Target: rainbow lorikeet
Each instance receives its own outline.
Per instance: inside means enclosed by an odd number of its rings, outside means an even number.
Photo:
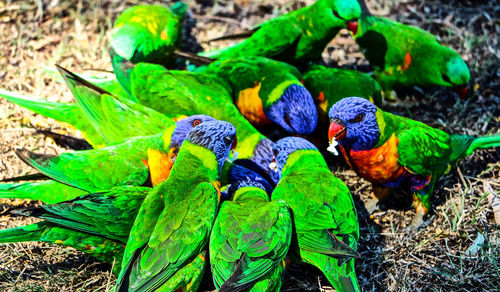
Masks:
[[[368,74],[349,69],[337,68],[330,68],[319,65],[313,65],[303,74],[303,82],[308,91],[311,93],[318,108],[319,122],[322,125],[328,125],[328,114],[329,110],[333,104],[345,97],[356,96],[365,98],[377,104],[381,104],[382,100],[380,85]]]
[[[175,124],[169,127],[161,133],[150,136],[130,138],[120,143],[97,149],[64,153],[57,156],[34,153],[24,149],[17,150],[17,155],[28,164],[54,180],[34,183],[0,184],[0,198],[19,198],[40,200],[46,203],[56,203],[71,199],[89,192],[94,192],[108,189],[112,187],[129,185],[142,186],[140,185],[154,186],[165,180],[169,174],[180,147],[190,130],[204,122],[214,120],[213,118],[203,115],[195,115],[180,120]]]
[[[187,5],[181,2],[177,2],[170,7],[158,5],[138,5],[125,9],[116,20],[113,28],[111,32],[111,37],[109,47],[111,53],[113,66],[116,66],[115,62],[120,62],[122,58],[133,63],[146,62],[167,65],[173,61],[171,53],[180,47],[182,40],[182,20],[187,9]]]
[[[227,83],[231,89],[234,102],[242,115],[255,126],[261,127],[274,123],[279,125],[289,133],[303,135],[311,134],[316,128],[318,114],[312,96],[301,83],[301,74],[296,68],[285,63],[262,57],[242,57],[216,61],[205,67],[197,69],[203,73],[215,75]]]
[[[144,199],[151,188],[143,187],[126,186],[113,188],[108,191],[98,192],[56,204],[50,204],[35,208],[22,211],[20,215],[36,217],[44,220],[37,223],[4,230],[0,230],[0,243],[32,241],[39,241],[68,246],[89,254],[105,262],[117,262],[115,272],[119,271],[121,260],[131,227]]]
[[[210,237],[210,262],[214,283],[218,291],[280,291],[282,277],[284,270],[284,259],[290,246],[292,235],[292,220],[290,211],[286,203],[280,200],[270,202],[269,197],[260,183],[251,180],[245,179],[237,181],[230,181],[231,185],[229,192],[232,201],[226,201],[222,203]]]
[[[354,257],[359,257],[356,252],[359,235],[359,228],[356,210],[349,190],[344,183],[332,174],[321,154],[313,144],[301,138],[293,137],[287,137],[276,142],[273,147],[275,165],[281,174],[281,179],[272,194],[272,200],[284,200],[292,210],[299,250],[301,260],[319,268],[337,291],[359,291],[354,268]]]
[[[389,93],[394,86],[421,86],[425,87],[435,85],[453,87],[462,98],[467,97],[467,86],[470,79],[470,73],[467,65],[458,53],[440,43],[435,36],[423,30],[382,17],[370,15],[365,8],[359,20],[359,31],[355,38],[363,53],[375,70],[374,75],[380,84],[383,90]]]
[[[349,97],[337,102],[330,110],[329,115],[331,122],[328,134],[330,142],[334,145],[338,143],[347,162],[355,171],[359,175],[377,186],[384,187],[376,193],[377,198],[382,199],[389,194],[388,189],[396,187],[408,188],[413,194],[414,202],[417,212],[417,216],[410,227],[414,229],[421,225],[424,214],[428,213],[431,204],[430,200],[437,180],[452,168],[454,164],[477,149],[500,146],[500,135],[478,138],[467,135],[450,135],[442,131],[413,120],[382,111],[366,99],[355,97]]]
[[[221,121],[206,122],[191,130],[181,147],[176,161],[168,179],[156,187],[148,195],[142,205],[130,233],[123,259],[122,268],[114,291],[151,291],[157,289],[174,291],[180,288],[196,291],[204,272],[206,256],[205,246],[208,242],[210,233],[218,210],[220,192],[219,187],[219,178],[223,164],[229,154],[230,148],[234,148],[236,141],[236,129],[231,124]]]
[[[259,25],[249,32],[233,36],[218,38],[223,39],[238,37],[248,37],[247,39],[233,46],[201,54],[202,56],[219,59],[247,56],[261,56],[279,60],[298,66],[307,64],[307,62],[319,60],[326,45],[333,39],[340,29],[347,28],[356,34],[357,28],[357,20],[361,12],[361,8],[356,0],[319,0],[311,5],[267,21]]]
[[[238,130],[238,145],[236,150],[239,158],[250,159],[256,163],[275,180],[275,174],[269,170],[272,142],[254,128],[241,114],[233,103],[230,90],[226,85],[221,83],[219,78],[212,75],[172,70],[168,70],[159,65],[143,63],[138,63],[128,74],[127,81],[122,84],[129,84],[128,91],[139,103],[156,110],[171,118],[178,118],[185,115],[202,114],[210,115],[216,119],[231,122]]]

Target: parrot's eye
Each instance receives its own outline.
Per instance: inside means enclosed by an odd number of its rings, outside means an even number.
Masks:
[[[353,122],[358,123],[362,121],[365,115],[361,113],[357,115],[356,115],[352,121]]]
[[[231,136],[225,136],[223,139],[223,140],[226,145],[230,145],[232,143],[233,139],[233,137]]]
[[[195,127],[201,124],[201,121],[198,119],[197,119],[193,121],[192,124],[194,127]]]

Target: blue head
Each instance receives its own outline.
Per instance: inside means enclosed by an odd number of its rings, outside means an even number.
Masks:
[[[182,119],[176,122],[176,127],[172,134],[170,147],[174,147],[179,148],[182,144],[189,132],[195,127],[199,125],[204,122],[215,121],[215,119],[209,116],[205,115],[193,115]]]
[[[203,147],[212,151],[215,155],[218,162],[219,170],[220,171],[231,150],[235,148],[237,143],[236,136],[236,128],[231,124],[224,121],[209,121],[200,124],[191,130],[187,136],[187,140],[192,143]]]
[[[254,163],[258,165],[262,170],[268,174],[272,182],[276,185],[279,181],[279,175],[277,172],[273,171],[269,168],[269,165],[272,161],[272,148],[274,144],[272,141],[266,138],[261,140],[256,146],[251,159]]]
[[[281,96],[266,110],[266,115],[268,119],[276,123],[282,127],[288,132],[293,134],[306,135],[311,134],[316,128],[318,117],[317,108],[311,95],[303,85],[293,84],[288,86]]]
[[[231,186],[236,185],[234,191],[242,186],[237,185],[241,182],[247,181],[252,182],[256,184],[255,186],[259,187],[264,189],[270,196],[274,188],[271,181],[270,183],[266,177],[270,177],[262,172],[262,170],[255,171],[241,165],[235,164],[239,162],[236,160],[230,169],[228,176],[228,180]],[[247,165],[254,162],[250,161],[245,161],[244,164]],[[260,168],[260,167],[255,164],[255,167]],[[260,173],[256,172],[260,171]]]
[[[378,126],[376,114],[377,108],[374,104],[364,98],[356,97],[349,97],[341,100],[334,104],[329,111],[330,125],[328,134],[330,142],[337,140],[340,145],[345,148],[349,148],[355,150],[368,150],[373,148],[378,142],[380,135],[380,131]]]
[[[243,178],[240,180],[231,182],[231,185],[228,190],[228,196],[234,200],[234,196],[235,192],[241,188],[246,187],[255,187],[265,191],[266,197],[266,199],[269,199],[270,194],[266,191],[266,187],[260,182],[254,180],[250,178]]]
[[[289,155],[298,150],[317,150],[317,148],[310,142],[302,138],[296,137],[288,137],[281,139],[276,142],[273,147],[273,159],[277,166],[280,173],[283,169],[288,159]]]

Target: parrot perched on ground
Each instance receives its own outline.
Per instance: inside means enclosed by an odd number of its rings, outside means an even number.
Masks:
[[[451,169],[457,162],[477,149],[500,146],[500,135],[475,138],[467,135],[450,135],[442,131],[413,120],[382,111],[366,99],[355,97],[349,97],[337,102],[330,110],[329,115],[331,122],[328,134],[332,147],[338,144],[347,162],[358,175],[371,182],[377,187],[375,195],[378,199],[384,199],[389,193],[389,188],[399,187],[408,188],[413,192],[414,204],[417,214],[410,228],[414,230],[420,226],[424,215],[428,213],[431,204],[430,199],[437,180]]]
[[[209,52],[199,54],[206,57],[219,59],[249,56],[261,56],[276,59],[297,66],[305,65],[310,61],[318,61],[326,45],[333,39],[340,29],[346,28],[356,34],[357,28],[357,20],[361,12],[361,8],[356,0],[318,0],[314,4],[267,21],[254,28],[252,31],[237,35],[218,38],[223,39],[239,37],[248,37],[247,39],[233,46]]]
[[[386,18],[370,15],[364,4],[365,8],[359,20],[359,30],[355,38],[363,53],[375,70],[374,75],[390,99],[390,90],[395,86],[421,86],[425,87],[435,85],[453,87],[462,99],[466,97],[470,75],[467,65],[458,53],[440,43],[434,35],[418,28],[402,24]]]
[[[285,202],[280,200],[270,202],[269,197],[260,183],[246,179],[239,181],[230,181],[231,185],[228,192],[233,201],[223,202],[218,213],[210,238],[210,262],[214,283],[218,291],[280,291],[284,266],[284,259],[290,246],[292,234],[292,222],[290,210]]]
[[[313,265],[322,271],[329,281],[337,291],[359,291],[358,285],[354,268],[354,258],[359,256],[356,252],[359,235],[359,227],[356,210],[349,190],[344,183],[332,174],[321,154],[313,144],[301,138],[293,137],[287,137],[276,142],[273,147],[274,163],[281,175],[281,179],[272,194],[272,200],[284,200],[291,208],[297,236],[300,258],[305,262]]]
[[[128,92],[143,105],[154,109],[171,118],[178,118],[185,115],[202,114],[210,115],[216,119],[231,122],[238,130],[238,144],[237,148],[238,158],[249,159],[255,162],[275,180],[275,174],[269,170],[272,142],[254,128],[240,113],[233,103],[229,87],[221,83],[217,77],[211,75],[182,71],[168,70],[161,66],[153,64],[139,63],[130,71]]]
[[[47,203],[56,203],[71,199],[89,192],[94,192],[108,189],[115,186],[133,185],[138,186],[144,185],[153,186],[160,183],[167,178],[178,153],[179,149],[190,130],[204,122],[214,120],[213,118],[203,115],[195,115],[180,120],[175,124],[169,127],[162,133],[150,136],[131,138],[126,140],[122,143],[112,145],[98,149],[63,153],[57,156],[34,153],[24,149],[17,150],[18,156],[28,164],[54,180],[32,183],[0,184],[0,198],[12,198],[35,199]],[[75,187],[81,190],[74,190]]]
[[[333,104],[345,97],[356,96],[362,97],[368,99],[376,104],[381,104],[382,100],[380,85],[372,78],[368,74],[353,70],[338,68],[329,68],[319,65],[312,66],[304,73],[303,78],[304,85],[312,95],[318,108],[318,116],[319,124],[328,126],[328,114],[329,110]]]
[[[181,2],[176,2],[170,8],[159,5],[139,5],[130,7],[123,11],[117,19],[111,32],[111,36],[109,48],[112,58],[113,67],[117,66],[116,62],[121,62],[122,59],[135,63],[142,62],[154,63],[164,65],[168,65],[173,62],[172,53],[181,46],[182,38],[182,20],[187,9],[187,5]]]
[[[221,121],[206,122],[191,130],[181,147],[176,161],[168,179],[156,187],[149,193],[141,207],[130,233],[123,259],[122,268],[114,291],[148,291],[159,289],[166,291],[174,291],[178,289],[196,291],[203,275],[207,253],[205,249],[218,209],[220,192],[219,187],[219,177],[225,160],[236,143],[236,129],[229,123]]]
[[[73,200],[51,205],[45,205],[32,209],[21,211],[21,215],[35,217],[45,220],[34,224],[4,230],[0,230],[0,243],[34,241],[39,241],[68,246],[89,254],[105,262],[111,263],[116,260],[115,272],[119,271],[121,264],[121,260],[131,227],[142,203],[147,194],[152,188],[125,186],[113,188],[108,191],[99,192],[80,197]]]

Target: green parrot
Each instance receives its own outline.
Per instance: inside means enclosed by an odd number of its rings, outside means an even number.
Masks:
[[[359,21],[359,31],[355,39],[367,59],[374,68],[374,75],[389,98],[391,89],[395,86],[419,86],[426,87],[434,85],[449,87],[453,87],[462,99],[467,96],[467,91],[470,75],[467,65],[458,53],[440,43],[435,36],[421,29],[403,24],[386,18],[371,15],[365,7]]]
[[[319,65],[313,65],[304,73],[303,78],[304,85],[312,95],[318,108],[318,123],[322,126],[328,125],[328,114],[329,110],[333,104],[345,97],[356,96],[368,99],[376,104],[381,104],[382,100],[381,90],[379,84],[368,74],[353,70],[340,68],[329,68]]]
[[[125,9],[117,19],[111,32],[111,37],[109,47],[113,67],[118,66],[120,62],[124,59],[133,63],[144,62],[168,65],[173,62],[172,53],[181,46],[182,38],[182,21],[187,9],[187,5],[181,2],[176,2],[170,8],[159,5],[138,5]]]
[[[292,210],[299,251],[299,257],[302,261],[313,265],[320,269],[336,291],[359,291],[354,266],[354,257],[360,257],[356,252],[359,235],[359,227],[356,210],[349,190],[344,183],[332,174],[321,154],[313,144],[301,138],[295,137],[288,137],[279,140],[273,145],[274,161],[273,165],[281,174],[281,179],[272,194],[272,200],[284,200]]]
[[[361,8],[356,0],[318,0],[312,5],[269,20],[255,27],[252,31],[237,35],[219,38],[224,39],[238,37],[248,37],[247,39],[233,46],[199,54],[203,56],[218,59],[248,56],[261,56],[276,59],[297,66],[305,65],[310,61],[318,61],[326,45],[333,39],[340,29],[346,28],[356,34],[357,28],[357,20],[361,13]]]
[[[16,154],[25,162],[53,180],[31,183],[0,184],[0,198],[17,198],[41,200],[46,203],[55,203],[69,200],[86,193],[105,190],[117,186],[133,185],[138,186],[154,186],[165,180],[169,174],[180,147],[190,130],[204,122],[214,120],[213,118],[203,115],[195,115],[180,120],[167,128],[161,133],[149,136],[130,138],[120,143],[97,149],[64,153],[56,156],[33,153],[25,149],[17,149]]]
[[[375,195],[378,199],[386,198],[390,193],[390,188],[402,187],[410,190],[413,194],[417,215],[410,226],[410,230],[414,230],[421,225],[424,215],[428,213],[431,205],[430,200],[437,180],[454,166],[456,162],[473,153],[476,149],[480,149],[500,146],[500,135],[489,136],[476,138],[468,135],[450,135],[442,131],[413,120],[382,111],[366,99],[355,97],[350,97],[337,102],[330,110],[329,115],[331,122],[328,134],[332,146],[338,144],[347,162],[358,175],[371,182],[376,186]]]
[[[236,143],[236,129],[229,123],[221,121],[212,121],[203,123],[190,131],[180,150],[168,180],[155,187],[148,195],[142,205],[130,233],[123,259],[122,268],[114,291],[150,291],[158,289],[165,291],[174,291],[178,289],[196,291],[203,275],[206,258],[206,246],[218,209],[220,192],[219,187],[219,177],[225,160]]]
[[[99,192],[79,197],[73,200],[55,204],[49,204],[19,212],[24,216],[30,216],[39,218],[44,220],[34,224],[8,229],[0,230],[0,243],[35,241],[39,241],[71,247],[91,255],[102,261],[110,263],[116,262],[116,273],[121,266],[121,259],[129,233],[135,218],[144,199],[151,188],[143,187],[124,186],[112,188],[108,191]]]
[[[261,184],[252,180],[246,179],[238,181],[230,181],[231,186],[228,192],[233,201],[226,201],[222,203],[211,234],[209,247],[210,261],[214,283],[218,291],[280,291],[284,269],[284,260],[291,243],[292,233],[292,220],[290,211],[286,203],[280,200],[270,202],[269,197]]]
[[[311,95],[301,83],[302,76],[296,68],[285,63],[263,57],[249,57],[233,58],[216,61],[205,67],[201,67],[196,71],[208,74],[212,74],[228,84],[231,89],[234,103],[242,115],[255,126],[259,127],[268,126],[275,122],[290,134],[309,135],[315,130],[317,122],[317,110]]]

